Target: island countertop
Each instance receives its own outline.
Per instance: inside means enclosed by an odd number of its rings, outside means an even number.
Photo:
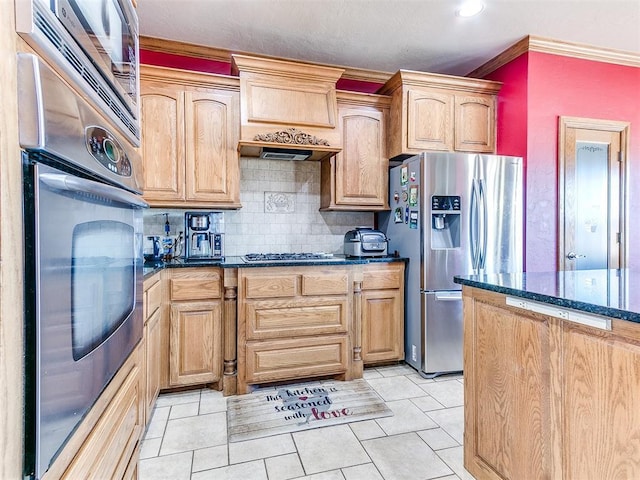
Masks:
[[[611,270],[603,269],[599,270],[586,270],[543,272],[528,272],[501,274],[454,276],[455,283],[531,300],[598,315],[640,323],[640,270],[627,269]]]

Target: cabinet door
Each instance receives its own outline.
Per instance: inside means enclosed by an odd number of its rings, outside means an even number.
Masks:
[[[127,362],[123,369],[130,368],[129,372],[113,397],[106,404],[98,400],[104,411],[93,429],[85,440],[66,471],[61,475],[57,475],[53,468],[47,472],[46,478],[61,478],[65,480],[84,479],[116,479],[125,478],[130,465],[138,459],[139,441],[144,429],[144,404],[142,388],[142,374],[139,361],[141,352],[138,350],[133,353],[131,358],[135,358],[135,363]],[[61,454],[56,461],[61,462],[65,461],[65,456]],[[78,431],[73,435],[79,435]]]
[[[175,86],[150,84],[146,86],[143,82],[141,90],[142,147],[144,190],[144,197],[151,205],[155,201],[183,201],[185,196],[184,179],[185,166],[184,137],[184,103],[183,92]]]
[[[362,357],[365,364],[383,361],[402,360],[404,356],[402,325],[403,320],[403,298],[401,290],[362,290]]]
[[[407,147],[409,151],[418,152],[424,150],[432,150],[449,151],[453,150],[454,108],[454,102],[453,95],[443,93],[412,89],[407,94]]]
[[[339,121],[343,139],[343,150],[335,156],[335,203],[339,205],[348,205],[370,207],[388,208],[387,197],[388,162],[385,157],[385,150],[384,146],[386,131],[385,125],[386,119],[384,112],[375,110],[371,108],[349,108],[339,107]]]
[[[562,439],[563,478],[570,479],[640,478],[640,380],[640,329],[637,324],[620,321],[613,324],[613,332],[604,332],[563,321],[562,338],[562,359],[561,365],[563,382],[562,401],[562,422],[558,422]],[[624,328],[624,337],[614,334]]]
[[[170,336],[170,385],[174,386],[213,382],[221,380],[222,368],[222,308],[220,300],[211,302],[173,303],[171,309]]]
[[[551,333],[555,320],[539,315],[531,315],[503,307],[504,297],[495,295],[492,300],[464,297],[465,426],[464,449],[465,467],[477,478],[533,479],[556,478],[551,469],[553,451],[549,446],[551,441],[552,409],[551,377],[548,356],[554,347]],[[494,294],[482,296],[488,298]]]
[[[487,95],[463,96],[455,95],[455,150],[469,152],[478,152],[491,153],[495,151],[495,112],[494,97]]]
[[[152,409],[159,393],[161,381],[161,364],[162,360],[161,355],[162,334],[161,327],[161,309],[157,309],[147,322],[145,328],[145,346],[146,350],[145,354],[146,368],[146,397],[145,395],[146,404],[147,422],[149,421]]]
[[[239,136],[239,93],[227,91],[211,92],[195,92],[186,91],[185,96],[186,144],[186,199],[201,202],[239,205],[239,161],[237,148]]]

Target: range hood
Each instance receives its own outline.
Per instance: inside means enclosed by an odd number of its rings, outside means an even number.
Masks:
[[[291,160],[296,161],[307,160],[314,153],[310,150],[290,149],[291,150],[286,149],[270,147],[263,147],[259,158],[263,159],[276,160]]]
[[[339,125],[335,84],[343,73],[344,69],[259,57],[233,54],[232,59],[232,74],[238,74],[240,81],[240,134],[238,146],[240,156],[294,160],[325,160],[342,151],[342,137]]]
[[[297,161],[306,160],[319,161],[327,159],[342,151],[341,147],[303,143],[295,143],[287,144],[283,143],[267,142],[259,139],[251,141],[239,141],[239,147],[240,156],[245,157],[255,157],[263,159],[280,160],[290,160]]]

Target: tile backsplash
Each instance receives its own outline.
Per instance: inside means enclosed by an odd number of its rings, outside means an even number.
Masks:
[[[241,210],[224,210],[224,254],[229,257],[248,253],[317,252],[342,253],[344,233],[357,226],[373,226],[374,214],[370,212],[320,212],[320,162],[269,160],[250,158],[240,158],[241,184]],[[184,230],[184,212],[195,209],[154,209],[145,210],[144,227],[146,235],[164,235],[165,213],[167,214],[173,237]]]

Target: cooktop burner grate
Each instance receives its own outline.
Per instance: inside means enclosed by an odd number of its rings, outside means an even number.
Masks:
[[[250,253],[243,256],[242,259],[246,262],[250,263],[265,262],[290,261],[303,262],[327,260],[334,260],[333,254],[318,252],[320,253]]]

